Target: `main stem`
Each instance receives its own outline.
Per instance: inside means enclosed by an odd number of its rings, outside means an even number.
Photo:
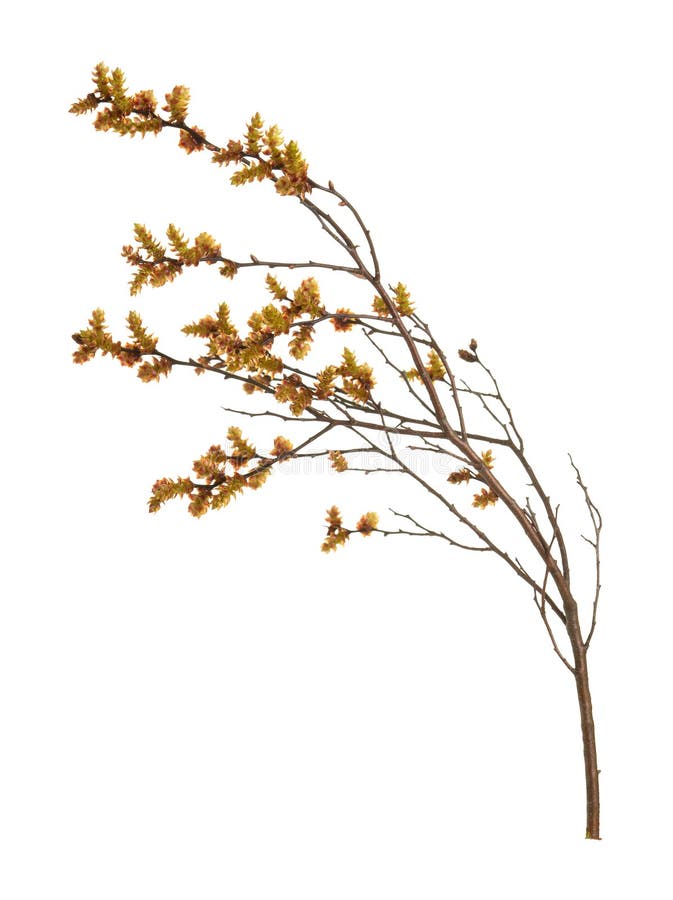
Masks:
[[[549,558],[549,570],[562,598],[564,611],[566,617],[565,626],[572,650],[574,665],[572,669],[575,680],[580,712],[585,769],[586,795],[586,838],[600,840],[599,772],[597,762],[595,731],[592,708],[592,702],[588,676],[587,655],[587,646],[582,635],[577,604],[573,596],[568,583],[554,560]]]
[[[547,502],[547,511],[560,547],[563,572],[551,557],[551,546],[544,541],[536,526],[490,471],[468,442],[461,407],[457,402],[457,409],[460,421],[460,432],[456,432],[450,424],[432,379],[424,367],[416,342],[402,320],[402,316],[381,281],[376,253],[368,231],[356,210],[329,182],[329,191],[353,212],[366,237],[376,271],[370,272],[361,259],[357,246],[330,216],[305,197],[300,201],[317,216],[325,229],[327,222],[334,230],[326,229],[347,251],[356,264],[358,273],[370,283],[384,301],[400,335],[404,339],[437,417],[437,421],[446,438],[460,450],[481,474],[483,480],[513,513],[532,545],[544,560],[559,590],[563,603],[566,628],[572,647],[575,665],[573,670],[579,702],[584,754],[587,804],[586,838],[600,839],[599,785],[594,724],[587,666],[586,649],[580,626],[577,605],[571,593],[568,578],[568,567],[564,543],[551,508]],[[535,475],[523,459],[524,464],[535,485]],[[456,387],[447,364],[447,369],[455,396]],[[313,187],[323,190],[327,189],[312,182]],[[540,488],[539,494],[546,500]]]
[[[579,705],[584,754],[586,789],[586,839],[600,839],[599,771],[597,764],[597,758],[594,721],[592,711],[592,703],[588,677],[588,672],[586,656],[586,650],[583,646],[575,651],[575,679]]]

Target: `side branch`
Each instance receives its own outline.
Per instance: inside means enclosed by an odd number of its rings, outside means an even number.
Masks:
[[[399,534],[419,536],[428,536],[437,537],[447,541],[451,545],[462,549],[479,552],[489,552],[490,548],[486,546],[473,546],[461,543],[450,537],[443,532],[430,529],[418,522],[415,518],[408,514],[399,512],[391,508],[389,509],[395,516],[406,519],[412,522],[419,530],[415,532],[401,529],[394,531],[383,531],[377,528],[377,531],[385,536]]]
[[[546,611],[546,606],[549,601],[547,593],[547,585],[550,572],[549,563],[546,564],[539,603],[537,597],[537,592],[534,591],[534,600],[540,612],[542,619],[551,641],[554,650],[566,667],[574,674],[575,669],[561,652],[559,648],[554,634],[548,619]],[[550,555],[552,547],[553,540],[549,547]]]
[[[463,525],[469,529],[484,545],[502,559],[520,578],[534,589],[541,593],[543,589],[518,561],[513,560],[508,553],[492,541],[485,532],[476,525],[440,492],[401,460],[392,447],[388,452],[378,447],[365,435],[359,435],[383,455],[387,456],[394,462],[407,474],[424,488],[424,490],[433,496]],[[549,598],[545,591],[548,604],[563,623],[566,624],[566,616],[557,604]]]
[[[592,524],[594,533],[593,540],[582,535],[583,539],[594,548],[595,562],[595,589],[592,607],[592,616],[590,629],[584,644],[585,649],[588,648],[594,633],[596,625],[598,604],[601,587],[600,576],[601,565],[600,552],[600,536],[602,528],[602,518],[597,508],[591,499],[587,488],[578,469],[569,453],[570,462],[576,474],[577,482],[582,491]]]

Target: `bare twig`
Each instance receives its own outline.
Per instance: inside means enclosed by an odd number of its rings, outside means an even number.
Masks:
[[[584,642],[585,649],[588,648],[595,630],[597,617],[597,611],[601,586],[601,580],[600,538],[602,527],[602,518],[599,511],[591,499],[589,493],[578,468],[569,453],[570,463],[576,474],[577,482],[583,493],[594,531],[594,539],[592,540],[583,535],[581,536],[588,544],[594,548],[595,560],[595,587],[590,630]]]

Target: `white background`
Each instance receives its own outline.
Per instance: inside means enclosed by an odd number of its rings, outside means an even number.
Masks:
[[[651,2],[449,2],[442,7],[419,0],[412,4],[131,4],[27,6],[5,15],[3,34],[3,589],[0,631],[0,885],[3,898],[224,898],[228,900],[523,897],[669,896],[671,827],[669,485],[671,233],[671,32],[668,4]],[[177,149],[174,133],[141,141],[94,133],[89,120],[66,115],[71,101],[89,91],[89,70],[100,60],[125,69],[130,89],[153,88],[159,97],[179,82],[192,87],[192,120],[220,143],[238,135],[255,109],[299,141],[315,178],[335,181],[367,216],[389,281],[403,280],[451,354],[475,335],[513,404],[536,466],[561,508],[576,509],[566,452],[571,450],[604,516],[604,600],[590,658],[603,792],[603,841],[583,840],[583,770],[574,684],[551,650],[529,594],[500,565],[429,541],[370,538],[328,557],[319,552],[324,508],[338,502],[351,521],[367,509],[416,508],[405,486],[316,472],[274,477],[263,490],[197,522],[174,502],[155,517],[145,513],[148,490],[158,476],[188,474],[191,462],[236,421],[219,408],[245,399],[238,389],[180,372],[158,385],[145,385],[107,359],[74,368],[70,335],[101,305],[118,334],[128,309],[136,307],[168,344],[179,325],[214,309],[234,289],[211,269],[130,301],[119,251],[137,220],[160,232],[172,220],[192,235],[206,229],[237,255],[304,255],[318,238],[293,201],[278,198],[268,185],[233,190],[224,171]],[[247,279],[251,308],[262,299],[261,277]],[[579,506],[566,525],[573,534],[584,529]]]

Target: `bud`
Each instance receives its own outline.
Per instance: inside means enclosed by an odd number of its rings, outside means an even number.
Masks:
[[[472,353],[468,350],[460,349],[458,352],[459,357],[463,360],[467,362],[471,362],[472,363],[477,361],[477,357]]]

